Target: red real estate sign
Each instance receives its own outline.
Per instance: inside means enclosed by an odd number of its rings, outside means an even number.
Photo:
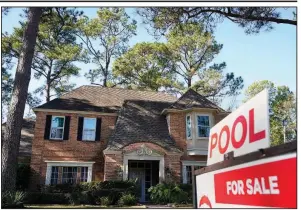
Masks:
[[[242,164],[218,170],[202,174],[196,176],[198,208],[208,207],[211,208],[253,208],[260,207],[297,208],[297,171],[296,153],[288,153],[290,154],[281,155],[273,157],[257,160]]]
[[[215,194],[216,203],[235,204],[258,206],[280,207],[289,208],[296,208],[296,197],[297,193],[296,189],[297,185],[296,180],[296,157],[288,159],[262,164],[226,172],[214,174]]]

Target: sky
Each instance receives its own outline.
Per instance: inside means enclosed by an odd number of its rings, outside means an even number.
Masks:
[[[269,32],[262,32],[256,35],[248,35],[244,33],[244,29],[233,23],[227,19],[218,25],[214,33],[217,42],[223,44],[223,48],[218,56],[214,60],[215,63],[226,62],[227,66],[225,73],[229,72],[233,72],[235,76],[241,76],[244,81],[244,87],[237,99],[237,105],[241,105],[244,96],[244,92],[247,87],[255,81],[268,80],[274,82],[276,86],[285,85],[289,87],[292,91],[296,92],[296,26],[281,24],[274,24],[274,29]],[[131,38],[129,45],[132,46],[140,42],[154,42],[155,40],[146,30],[147,26],[143,24],[141,18],[135,12],[135,8],[126,8],[126,12],[130,15],[130,17],[137,20],[137,35]],[[20,15],[22,12],[22,8],[13,8],[8,15],[3,17],[2,22],[2,32],[12,33],[14,27],[19,27]],[[93,64],[88,64],[76,63],[82,69],[79,77],[74,77],[69,81],[76,83],[76,87],[83,85],[89,85],[90,81],[83,76],[90,69],[96,68]],[[97,8],[78,8],[83,11],[90,18],[96,17]],[[30,93],[40,86],[39,85],[43,84],[42,80],[38,81],[32,77],[29,87]],[[292,18],[293,7],[287,10],[281,9],[282,18]],[[229,100],[225,100],[221,104],[222,108],[227,108],[229,104]],[[46,102],[43,96],[43,102]],[[16,71],[14,66],[13,71]]]

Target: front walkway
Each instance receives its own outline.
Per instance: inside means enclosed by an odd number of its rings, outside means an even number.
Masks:
[[[154,209],[167,208],[173,208],[171,206],[165,205],[159,205],[152,204],[148,205],[145,205],[147,209],[148,208]]]

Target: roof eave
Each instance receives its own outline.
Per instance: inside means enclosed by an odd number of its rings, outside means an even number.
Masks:
[[[105,115],[114,116],[118,116],[118,113],[116,112],[112,113],[104,112],[88,111],[71,110],[67,110],[53,109],[38,108],[34,108],[33,110],[35,113],[38,112],[49,112],[62,113],[66,113],[70,114],[68,113],[84,114],[88,114]]]
[[[179,109],[172,109],[168,108],[170,109],[164,109],[161,113],[161,115],[164,115],[170,113],[184,112],[195,111],[214,111],[218,114],[222,113],[226,113],[216,108],[195,108]]]

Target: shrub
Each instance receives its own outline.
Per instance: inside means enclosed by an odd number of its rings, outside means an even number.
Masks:
[[[16,189],[24,191],[24,190],[28,189],[29,183],[30,182],[31,170],[30,165],[20,164],[19,163],[17,170],[16,185]]]
[[[68,200],[69,204],[73,205],[84,204],[95,204],[95,202],[89,191],[81,191],[83,192],[73,191],[75,192],[65,194],[65,195]]]
[[[41,188],[41,192],[50,193],[70,193],[74,191],[75,191],[76,187],[76,185],[66,184],[59,184],[55,185],[46,185],[42,187]]]
[[[69,201],[67,196],[63,193],[54,193],[36,192],[30,192],[29,194],[28,192],[25,200],[24,203],[29,204],[69,204]]]
[[[149,187],[150,197],[151,201],[158,204],[177,203],[177,204],[182,203],[188,203],[188,193],[181,189],[179,184],[173,183],[161,183],[154,186],[153,185],[150,189]]]
[[[114,205],[118,203],[119,198],[124,194],[131,194],[135,196],[139,196],[140,191],[135,181],[121,181],[114,181],[94,182],[75,184],[77,185],[64,184],[60,184],[52,186],[41,186],[40,190],[43,195],[37,195],[38,196],[42,196],[47,193],[50,197],[48,200],[43,199],[44,204],[52,204],[56,202],[56,200],[52,201],[49,200],[53,196],[60,195],[63,197],[55,204],[62,204],[66,203],[75,204],[96,204],[97,201],[100,202],[100,197],[109,197],[110,205]]]
[[[102,205],[103,206],[109,206],[111,203],[110,198],[107,196],[102,197],[98,198],[98,204]]]
[[[2,208],[23,208],[24,198],[25,200],[26,194],[26,193],[19,191],[15,191],[17,192],[6,192],[2,194]]]
[[[131,194],[123,194],[118,201],[118,204],[121,206],[131,206],[136,205],[138,200],[136,196]]]

